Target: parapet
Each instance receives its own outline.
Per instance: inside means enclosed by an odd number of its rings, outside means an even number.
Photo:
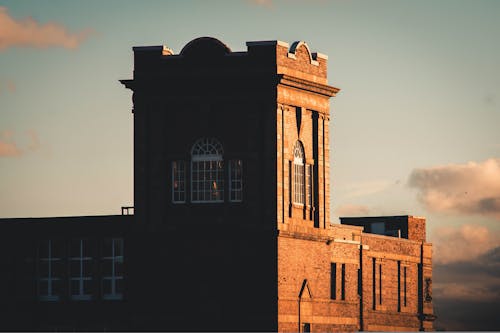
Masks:
[[[188,42],[178,54],[166,46],[139,46],[133,47],[135,64],[134,68],[136,72],[151,71],[160,68],[170,67],[168,63],[174,62],[177,69],[180,62],[195,66],[209,63],[216,66],[220,64],[225,68],[230,68],[234,70],[238,68],[249,68],[254,69],[263,68],[271,71],[275,74],[289,76],[323,85],[327,85],[327,56],[317,52],[312,52],[305,41],[296,41],[291,44],[277,40],[265,41],[250,41],[246,43],[247,51],[234,52],[224,43],[214,37],[201,37]],[[184,68],[188,70],[189,66]]]

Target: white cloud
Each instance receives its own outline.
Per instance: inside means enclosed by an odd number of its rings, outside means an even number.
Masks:
[[[453,262],[465,261],[472,260],[494,248],[500,246],[500,237],[491,231],[486,227],[478,225],[466,224],[459,227],[441,227],[434,230],[432,242],[434,249],[434,262],[445,264]]]
[[[66,28],[60,24],[53,22],[42,24],[30,17],[21,20],[17,20],[9,15],[7,8],[0,6],[0,50],[15,46],[28,46],[40,48],[55,46],[59,46],[70,49],[76,48],[93,32],[89,29],[78,32],[74,33],[68,32]]]
[[[471,162],[464,164],[453,164],[413,170],[409,178],[409,185],[418,190],[418,199],[429,211],[438,212],[460,214],[473,214],[490,215],[500,220],[500,159],[496,158],[492,158],[482,162]]]

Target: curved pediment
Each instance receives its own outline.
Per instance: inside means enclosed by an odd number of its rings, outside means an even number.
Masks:
[[[289,50],[288,56],[292,58],[300,60],[309,62],[311,64],[317,65],[316,56],[315,54],[311,53],[310,49],[306,42],[302,41],[295,41],[291,46]]]
[[[199,37],[187,43],[181,51],[180,55],[187,57],[205,58],[209,58],[223,56],[231,52],[230,48],[225,44],[219,40],[215,38],[211,37]]]

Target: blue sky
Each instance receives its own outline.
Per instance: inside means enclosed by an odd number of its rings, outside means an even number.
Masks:
[[[212,36],[224,41],[233,51],[246,50],[245,42],[255,40],[305,40],[312,50],[329,55],[329,84],[343,89],[332,102],[331,160],[332,168],[332,222],[336,223],[338,215],[386,215],[409,214],[427,217],[429,238],[435,243],[435,260],[444,265],[469,261],[486,255],[499,247],[500,195],[500,46],[498,42],[500,1],[298,1],[109,1],[2,1],[0,14],[0,217],[118,214],[120,206],[133,204],[132,126],[131,95],[117,80],[132,78],[133,61],[132,46],[165,44],[178,53],[188,41],[200,36]],[[32,30],[23,40],[14,30],[27,24],[27,17],[32,17]],[[459,292],[448,294],[437,283],[436,292],[455,300],[468,298]],[[32,40],[39,33],[53,34],[51,39]],[[499,281],[494,279],[495,301],[499,302]],[[50,33],[42,28],[51,21],[56,27]],[[451,251],[459,239],[463,251]],[[466,296],[480,291],[471,287]],[[7,26],[10,21],[17,22],[19,26]]]

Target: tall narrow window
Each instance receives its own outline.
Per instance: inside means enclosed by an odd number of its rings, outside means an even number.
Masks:
[[[407,305],[407,266],[403,267],[403,294],[404,299],[403,304],[405,308]]]
[[[91,290],[92,274],[92,258],[89,252],[89,241],[82,239],[72,240],[70,248],[70,283],[71,299],[76,300],[90,300],[92,294]]]
[[[124,260],[123,239],[119,238],[115,238],[111,239],[105,239],[103,246],[102,269],[102,298],[108,300],[119,300],[123,299],[123,264]]]
[[[379,264],[379,304],[382,304],[382,264]]]
[[[376,310],[376,259],[374,258],[372,258],[372,306],[373,310]]]
[[[337,267],[336,263],[331,263],[331,299],[336,299],[336,286],[337,288],[336,279],[336,273]]]
[[[294,203],[303,205],[305,202],[305,182],[304,161],[305,159],[303,146],[301,142],[297,141],[294,147],[294,191]]]
[[[341,269],[341,300],[345,300],[345,282],[346,278],[345,273],[346,275],[345,268],[345,264],[342,264]]]
[[[192,202],[198,203],[207,202],[224,202],[224,172],[223,149],[221,144],[214,138],[202,138],[195,142],[192,148],[191,154],[191,196]]]
[[[398,296],[397,303],[397,309],[399,313],[401,310],[401,261],[397,261],[397,267],[398,275],[397,284],[398,282],[397,291],[397,298]]]
[[[307,165],[306,172],[306,182],[307,186],[306,190],[307,200],[307,205],[311,207],[312,207],[312,197],[313,199],[312,192],[312,165]]]
[[[229,165],[230,185],[230,201],[235,202],[241,202],[242,200],[243,185],[242,172],[242,160],[236,159],[230,161]]]
[[[184,203],[186,200],[185,175],[186,177],[186,165],[185,161],[173,161],[172,164],[172,202],[177,203]]]
[[[40,242],[38,250],[38,293],[40,301],[57,301],[60,299],[62,258],[59,245],[56,249],[56,242],[49,240]]]

